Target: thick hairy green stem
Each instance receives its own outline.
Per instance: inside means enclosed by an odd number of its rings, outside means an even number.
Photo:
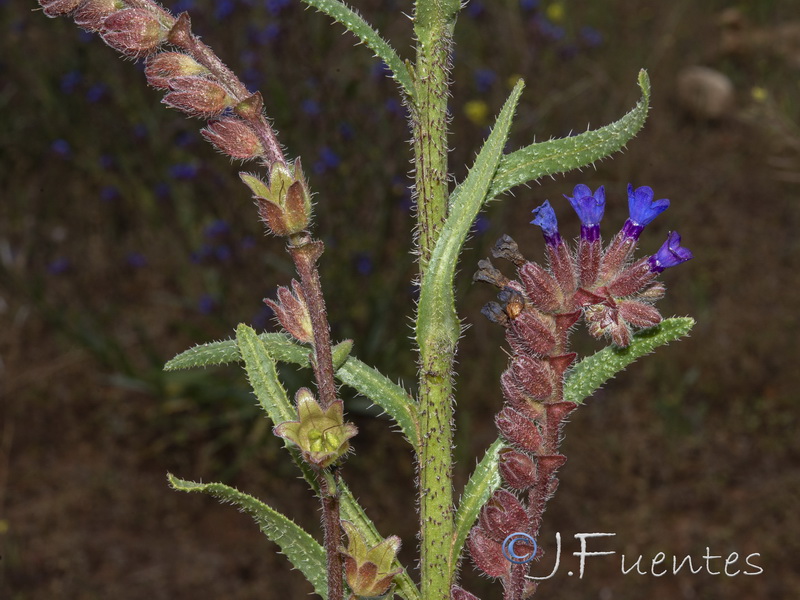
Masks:
[[[449,553],[454,530],[454,516],[452,484],[452,371],[455,348],[454,341],[438,335],[443,328],[434,325],[426,330],[431,333],[419,340],[420,363],[419,408],[422,442],[419,457],[419,474],[421,597],[433,599],[449,599],[452,575],[449,565]],[[415,33],[417,37],[417,54],[413,127],[416,174],[418,250],[421,282],[447,214],[447,105],[452,34],[460,3],[456,0],[417,0],[415,8]]]
[[[448,192],[447,187],[448,166],[447,155],[447,107],[452,34],[460,2],[449,0],[417,0],[414,30],[417,37],[417,53],[415,91],[416,102],[413,108],[413,132],[415,159],[415,182],[417,198],[417,237],[421,277],[425,270],[440,230],[446,217]]]

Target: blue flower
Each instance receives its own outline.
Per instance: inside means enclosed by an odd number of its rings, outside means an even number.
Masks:
[[[62,139],[58,139],[53,141],[50,148],[54,153],[63,158],[68,158],[71,154],[71,146],[66,140]]]
[[[148,262],[147,258],[142,254],[138,252],[133,251],[126,254],[126,261],[127,265],[134,269],[138,269],[143,268],[147,266]]]
[[[643,186],[634,190],[632,184],[628,184],[628,191],[629,211],[630,217],[626,222],[623,229],[623,233],[629,237],[637,239],[644,228],[647,225],[668,208],[670,203],[669,199],[660,199],[653,202],[654,192],[649,186]]]
[[[579,184],[574,187],[573,197],[565,196],[570,202],[580,219],[582,224],[581,233],[582,238],[592,241],[599,239],[599,224],[603,217],[605,205],[605,200],[604,187],[600,186],[593,195],[589,187],[583,184]]]
[[[680,264],[693,258],[692,252],[686,248],[680,247],[681,237],[677,232],[673,231],[669,235],[667,239],[658,251],[649,258],[650,267],[652,272],[659,273],[666,269]]]
[[[532,211],[535,217],[530,223],[541,227],[545,240],[549,245],[554,246],[558,244],[561,240],[560,235],[558,231],[558,227],[556,215],[547,199],[543,204]]]

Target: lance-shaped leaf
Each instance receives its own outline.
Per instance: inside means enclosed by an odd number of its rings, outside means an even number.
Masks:
[[[386,40],[355,11],[339,0],[301,0],[304,2],[329,16],[353,33],[380,58],[391,71],[394,78],[401,86],[406,95],[413,99],[414,86],[408,69],[397,53]]]
[[[503,157],[497,170],[488,195],[491,200],[518,185],[550,175],[562,173],[589,165],[622,149],[638,132],[642,128],[649,108],[650,90],[650,82],[645,70],[641,70],[638,77],[638,83],[641,89],[642,96],[636,107],[619,120],[604,127],[566,138],[531,144]]]
[[[313,586],[316,593],[323,598],[327,598],[326,554],[323,548],[313,537],[290,519],[252,496],[220,483],[205,484],[182,480],[168,473],[168,480],[173,488],[180,491],[205,493],[222,501],[235,504],[253,517],[261,530],[267,537],[278,545],[281,551],[297,569],[299,569]]]
[[[498,469],[499,452],[506,445],[499,437],[487,450],[483,458],[476,467],[465,487],[455,517],[455,535],[451,549],[450,560],[451,569],[455,567],[459,560],[467,537],[481,509],[500,485],[501,481]]]
[[[264,341],[247,325],[241,324],[237,329],[237,340],[251,384],[259,397],[259,401],[275,424],[293,420],[297,414],[278,379],[274,361],[271,356],[272,347],[269,341]],[[343,481],[339,481],[339,487],[341,502],[341,518],[353,522],[365,536],[367,542],[374,545],[380,542],[383,538]],[[419,600],[419,592],[405,570],[395,578],[398,593],[407,600]],[[315,491],[319,491],[316,479],[305,463],[298,456],[296,447],[288,447],[308,483]],[[399,562],[395,561],[397,567],[402,567]],[[289,345],[295,346],[282,337]],[[278,342],[279,347],[285,342]],[[267,338],[273,341],[277,338]],[[291,352],[284,352],[285,356]],[[266,395],[263,399],[260,394]],[[284,351],[288,348],[283,346]]]
[[[333,347],[333,360],[337,379],[371,400],[386,411],[397,423],[414,448],[418,449],[420,443],[416,402],[405,390],[374,369],[349,354],[352,343],[346,340]],[[243,361],[236,340],[226,340],[196,346],[178,355],[166,364],[165,370],[175,370],[224,364]],[[285,334],[263,333],[257,336],[267,349],[270,356],[277,362],[286,362],[305,367],[310,367],[309,357],[310,349],[293,342]]]
[[[508,135],[516,106],[525,84],[519,79],[499,115],[492,131],[482,148],[460,189],[456,198],[451,202],[450,213],[443,227],[432,254],[421,287],[416,326],[416,339],[421,348],[430,338],[430,327],[439,327],[449,343],[455,345],[461,330],[454,304],[453,281],[458,258],[471,226],[483,205],[499,163]]]
[[[609,346],[582,360],[569,372],[564,389],[564,401],[581,403],[610,379],[637,359],[652,352],[655,348],[688,335],[695,322],[693,318],[683,317],[666,319],[657,326],[634,333],[630,346],[623,348]]]

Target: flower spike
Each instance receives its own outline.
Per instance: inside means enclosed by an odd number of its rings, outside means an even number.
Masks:
[[[651,271],[655,273],[660,273],[666,269],[677,265],[687,261],[693,258],[692,252],[688,249],[680,246],[681,240],[681,236],[674,231],[669,234],[668,238],[657,252],[648,259]]]

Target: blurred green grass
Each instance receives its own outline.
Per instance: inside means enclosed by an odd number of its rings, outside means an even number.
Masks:
[[[200,126],[159,104],[159,94],[145,86],[141,69],[63,19],[46,20],[32,2],[0,2],[0,283],[2,415],[0,477],[0,591],[12,598],[291,597],[309,591],[245,517],[168,490],[162,475],[168,470],[189,478],[224,479],[262,497],[316,531],[316,508],[279,454],[279,446],[252,401],[239,368],[175,375],[162,373],[162,362],[194,343],[229,337],[238,322],[274,327],[260,300],[291,279],[291,266],[278,241],[265,237],[235,166],[216,154],[196,133]],[[800,78],[791,60],[775,48],[757,46],[737,55],[719,53],[719,13],[737,3],[648,3],[637,0],[583,3],[472,0],[459,20],[452,92],[452,170],[461,179],[517,75],[528,83],[509,146],[602,125],[622,115],[635,101],[638,68],[648,68],[654,87],[653,110],[644,130],[625,152],[590,169],[533,185],[491,206],[479,222],[460,267],[459,298],[468,328],[459,351],[459,482],[495,435],[490,417],[501,406],[496,381],[505,364],[501,331],[478,314],[492,291],[469,283],[474,266],[502,232],[512,234],[531,259],[542,253],[527,214],[546,197],[553,201],[565,230],[576,236],[577,223],[557,200],[575,184],[606,185],[609,201],[604,226],[609,233],[626,217],[625,184],[650,185],[674,204],[643,236],[644,251],[654,251],[671,228],[678,229],[697,259],[664,277],[671,291],[661,305],[663,314],[692,315],[699,321],[693,336],[632,367],[573,417],[564,447],[569,460],[546,519],[545,540],[554,532],[615,531],[629,553],[762,552],[765,575],[743,579],[688,576],[667,579],[623,577],[611,563],[592,563],[586,579],[547,582],[540,592],[566,598],[791,597],[800,590],[791,562],[798,549],[797,391],[798,221]],[[316,195],[317,231],[328,247],[321,266],[335,339],[353,337],[357,356],[413,387],[414,367],[409,336],[414,296],[408,134],[395,88],[363,47],[298,2],[185,2],[196,30],[249,85],[257,86],[291,156],[302,156]],[[414,562],[413,470],[408,452],[382,421],[359,416],[360,435],[345,474],[383,532],[403,536],[405,561]],[[679,106],[674,83],[680,68],[701,63],[724,72],[736,85],[737,115],[722,122],[693,121]],[[411,1],[367,0],[353,3],[408,57]],[[738,3],[754,30],[799,20],[793,0]],[[308,376],[287,368],[287,388],[296,389]],[[468,589],[487,590],[466,562]],[[576,340],[584,354],[596,347],[589,339]]]

